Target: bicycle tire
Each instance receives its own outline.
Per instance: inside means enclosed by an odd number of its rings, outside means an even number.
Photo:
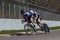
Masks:
[[[47,24],[45,23],[43,23],[43,31],[45,31],[45,33],[50,33],[50,30]]]
[[[31,25],[26,24],[24,27],[24,32],[25,30],[26,34],[33,34],[33,29],[29,26]]]

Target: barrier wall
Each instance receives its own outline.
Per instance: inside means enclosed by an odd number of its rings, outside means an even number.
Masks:
[[[23,23],[21,23],[21,19],[0,19],[0,30],[15,30],[24,29],[24,26],[26,23],[21,24]],[[42,20],[42,23],[44,23],[48,24],[49,27],[60,26],[60,21],[52,21],[46,20]],[[35,24],[37,28],[39,27]]]

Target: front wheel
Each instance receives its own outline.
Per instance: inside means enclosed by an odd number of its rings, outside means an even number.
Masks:
[[[31,25],[26,24],[24,27],[24,32],[25,30],[26,34],[32,34],[33,33],[33,29],[29,26]]]

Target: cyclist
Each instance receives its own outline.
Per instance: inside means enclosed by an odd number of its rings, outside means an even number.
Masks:
[[[34,19],[39,27],[43,26],[41,20],[42,19],[41,15],[40,15],[36,12],[35,11],[33,15]]]
[[[34,28],[33,16],[30,12],[23,10],[21,10],[21,15],[23,16],[24,20],[28,22],[31,26],[36,33],[36,30]]]

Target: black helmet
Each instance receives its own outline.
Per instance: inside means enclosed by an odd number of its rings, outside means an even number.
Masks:
[[[22,10],[20,11],[22,15],[23,14],[25,13],[25,10]]]

